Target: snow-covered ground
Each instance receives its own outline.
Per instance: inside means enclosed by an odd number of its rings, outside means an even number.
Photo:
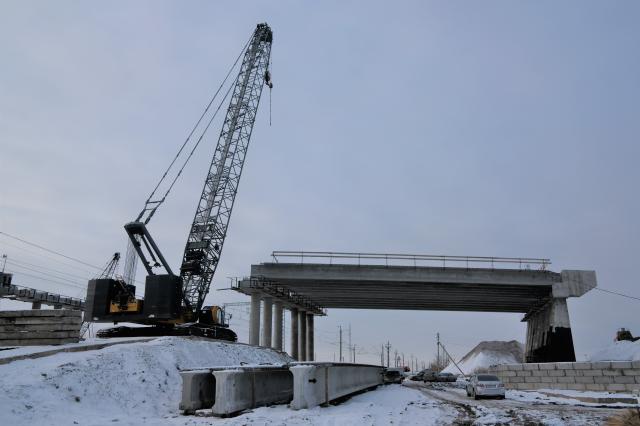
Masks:
[[[181,393],[180,369],[230,365],[271,363],[278,364],[291,361],[289,357],[274,351],[245,345],[172,337],[166,337],[147,342],[117,345],[99,350],[58,354],[41,358],[16,361],[0,366],[0,410],[3,424],[18,426],[40,424],[71,425],[76,424],[87,425],[122,424],[158,424],[158,419],[176,414]]]
[[[457,362],[457,366],[451,363],[442,371],[458,375],[461,374],[460,370],[467,375],[472,374],[479,370],[485,369],[492,365],[506,364],[510,364],[522,362],[523,354],[523,345],[516,341],[486,341],[480,343],[476,346]]]
[[[595,352],[589,357],[589,361],[633,361],[640,360],[640,340],[634,342],[628,341],[617,341]]]

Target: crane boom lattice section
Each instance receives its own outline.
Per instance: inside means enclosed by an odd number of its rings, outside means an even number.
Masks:
[[[265,80],[270,83],[268,70],[273,33],[267,24],[259,24],[256,29],[245,53],[239,74],[236,80],[229,106],[191,228],[184,252],[180,273],[184,283],[183,290],[184,301],[189,308],[196,310],[201,308],[220,258],[230,219],[263,87]]]

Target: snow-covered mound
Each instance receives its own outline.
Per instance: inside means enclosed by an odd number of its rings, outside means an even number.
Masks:
[[[178,405],[181,395],[180,369],[247,364],[279,364],[293,361],[289,357],[272,350],[245,345],[172,337],[164,337],[152,341],[118,345],[99,350],[70,353],[63,353],[41,358],[16,361],[0,366],[0,410],[4,425],[60,424],[101,425],[110,424],[151,424],[160,417],[167,417],[178,414]]]
[[[640,360],[640,340],[634,342],[630,341],[617,341],[595,352],[589,359],[589,361],[635,361]]]
[[[485,341],[480,343],[468,353],[457,363],[461,370],[466,374],[472,374],[478,370],[485,369],[492,365],[519,363],[523,362],[524,354],[524,347],[520,342],[514,341]],[[442,371],[454,374],[460,374],[460,371],[452,362]]]

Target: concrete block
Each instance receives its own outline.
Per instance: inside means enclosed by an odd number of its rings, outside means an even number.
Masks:
[[[613,378],[615,383],[629,384],[636,383],[635,378],[631,376],[614,376]]]
[[[582,371],[580,370],[563,370],[565,374],[565,376],[574,376],[582,375]]]
[[[555,370],[556,368],[556,363],[540,363],[539,365],[539,369],[542,370]]]
[[[636,360],[638,361],[632,361],[632,368],[637,369],[635,368],[640,368],[640,360]]]
[[[606,369],[608,370],[603,370],[603,375],[606,376],[618,376],[622,375],[622,370],[620,369]]]
[[[558,362],[560,363],[556,363],[556,369],[571,370],[574,368],[573,365],[575,363],[569,362]]]
[[[561,377],[565,376],[565,371],[563,370],[550,370],[552,371],[548,371],[548,375],[554,377]]]
[[[0,311],[0,318],[13,318],[36,317],[76,317],[80,318],[82,314],[80,310],[67,310],[61,309],[53,310],[49,309],[45,310],[39,309],[41,310],[28,310],[6,311]]]
[[[533,377],[544,377],[549,375],[549,371],[547,370],[535,370],[531,372]]]
[[[239,369],[214,371],[215,383],[215,402],[212,408],[212,414],[220,416],[225,416],[251,408],[281,403],[288,403],[293,397],[293,376],[287,367],[243,367]]]
[[[628,376],[640,376],[640,369],[623,369],[622,371],[623,375]]]
[[[606,369],[611,368],[611,362],[607,361],[600,361],[596,362],[592,362],[592,368],[595,369]]]
[[[508,377],[513,377],[517,376],[516,372],[514,371],[501,371],[499,374],[501,378]]]
[[[612,361],[611,364],[611,368],[614,369],[628,369],[632,368],[632,362],[630,361]]]
[[[598,369],[594,369],[592,370],[583,370],[583,376],[601,376],[603,375],[603,371]]]
[[[523,377],[517,376],[515,377],[509,377],[508,383],[523,383],[525,382],[525,378]]]
[[[640,384],[625,384],[625,391],[635,393],[639,393],[640,395]]]
[[[523,377],[527,376],[531,376],[532,374],[532,372],[530,371],[516,371],[516,375],[519,376]]]
[[[624,384],[611,383],[605,385],[605,389],[606,391],[617,392],[622,392],[626,391],[626,385]]]
[[[316,363],[295,365],[289,368],[293,375],[293,383],[294,393],[291,405],[292,409],[299,409],[308,408],[327,403],[341,397],[378,386],[383,383],[383,368],[379,366],[354,364]]]
[[[496,366],[491,366],[489,369],[490,372],[492,372],[499,371],[497,372],[507,371],[508,369],[507,365],[500,365]]]
[[[567,387],[570,390],[584,390],[586,389],[585,384],[578,383],[574,383],[572,384],[568,384]]]
[[[58,345],[70,343],[79,343],[79,336],[77,336],[73,338],[40,339],[26,339],[4,340],[0,340],[0,347],[13,346],[33,346],[54,345]]]
[[[545,384],[548,383],[555,383],[557,382],[557,378],[555,377],[545,376],[547,377],[540,377],[540,382]]]
[[[637,383],[640,383],[640,376],[635,376],[635,379]]]
[[[20,340],[33,339],[49,339],[70,338],[78,336],[79,330],[69,331],[33,331],[24,330],[26,331],[12,332],[8,332],[0,333],[0,339],[5,340],[22,339]]]
[[[528,377],[524,377],[525,381],[525,383],[541,383],[541,377],[531,376],[526,376]]]
[[[566,383],[554,383],[556,384],[552,384],[552,389],[567,390],[568,388],[568,384]]]
[[[592,369],[592,366],[590,362],[577,362],[572,364],[575,370],[579,370]]]
[[[595,383],[597,384],[586,384],[585,389],[591,391],[602,391],[606,390],[604,384],[599,384]]]
[[[539,364],[537,363],[526,363],[528,364],[523,364],[523,370],[539,370]]]
[[[517,387],[518,390],[532,390],[540,388],[538,383],[519,383]]]
[[[513,371],[519,371],[523,370],[523,364],[504,364],[506,365],[502,365],[508,369],[506,370]]]
[[[558,384],[559,383],[575,383],[575,376],[565,376],[561,377],[557,377]]]
[[[575,377],[576,383],[581,383],[585,384],[588,383],[594,383],[594,377],[590,376],[582,376],[580,377]]]
[[[178,408],[186,413],[184,414],[191,414],[200,409],[211,408],[215,401],[215,378],[210,370],[200,370],[198,371],[188,371],[180,372],[183,381],[181,401]]]
[[[614,376],[603,376],[599,377],[594,377],[594,382],[597,384],[610,384],[614,382],[613,377]]]

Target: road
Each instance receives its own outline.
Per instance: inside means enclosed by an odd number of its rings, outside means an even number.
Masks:
[[[531,401],[521,401],[510,399],[508,395],[506,400],[488,399],[475,400],[466,396],[464,389],[438,384],[405,381],[404,386],[420,390],[423,394],[457,410],[458,414],[455,424],[460,425],[485,424],[524,425],[551,424],[574,425],[601,425],[608,418],[620,412],[620,409],[599,407],[554,404]]]

